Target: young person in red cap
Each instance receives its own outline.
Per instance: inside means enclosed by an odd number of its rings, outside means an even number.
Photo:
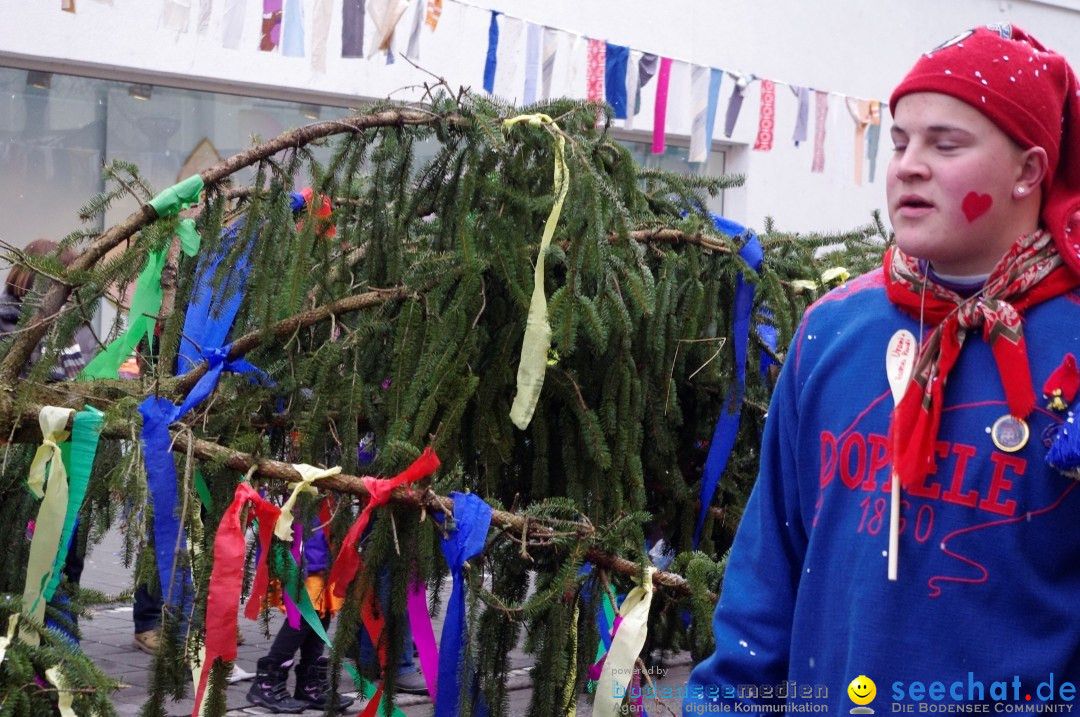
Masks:
[[[888,209],[896,237],[880,268],[826,295],[808,311],[791,348],[770,408],[762,449],[761,472],[736,536],[714,618],[715,652],[692,671],[684,712],[741,710],[744,702],[786,705],[786,711],[881,712],[945,710],[945,703],[981,704],[989,711],[1025,711],[1046,702],[1070,704],[1080,691],[1080,491],[1073,475],[1080,466],[1080,426],[1072,429],[1074,386],[1050,387],[1080,348],[1080,224],[1069,226],[1080,205],[1080,87],[1066,60],[1010,24],[973,29],[922,56],[891,96],[893,152],[887,179]],[[900,484],[896,550],[889,551],[893,470]],[[903,397],[896,409],[885,362],[891,346],[893,381]],[[909,351],[894,336],[910,331]],[[896,580],[889,577],[890,558],[896,561]]]

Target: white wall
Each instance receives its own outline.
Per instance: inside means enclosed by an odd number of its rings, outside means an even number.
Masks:
[[[479,7],[500,9],[509,15],[683,60],[858,97],[886,100],[891,89],[920,54],[963,30],[987,22],[1012,21],[1071,59],[1075,67],[1080,61],[1080,2],[1076,0],[800,0],[543,0],[470,0],[477,8],[447,0],[436,32],[423,31],[421,65],[451,83],[481,88],[489,15]],[[341,59],[340,2],[330,29],[326,73],[314,71],[310,60],[257,51],[261,2],[249,0],[241,50],[224,49],[221,42],[224,0],[217,0],[207,33],[195,32],[195,15],[202,0],[192,0],[191,31],[182,34],[163,28],[161,0],[79,0],[77,14],[59,12],[59,0],[8,3],[0,27],[0,65],[35,66],[166,84],[193,85],[267,96],[311,96],[314,101],[346,104],[364,97],[418,98],[418,90],[399,89],[432,79],[402,59],[387,67],[384,54],[367,59]],[[796,149],[790,141],[796,104],[786,86],[777,86],[777,131],[772,152],[751,151],[757,124],[759,84],[751,85],[728,154],[728,170],[747,174],[747,187],[729,193],[726,204],[729,217],[760,228],[766,214],[774,217],[781,228],[801,231],[846,229],[869,221],[871,209],[884,209],[884,174],[889,154],[886,110],[875,182],[856,187],[853,178],[854,127],[838,95],[831,98],[825,174],[810,173],[814,116],[811,112],[811,142]],[[672,84],[669,132],[686,134],[689,121],[674,105],[688,105],[684,83],[675,78]],[[650,130],[654,81],[645,94],[636,129]],[[717,137],[722,140],[723,115],[733,82],[725,77],[717,119]],[[403,52],[410,28],[411,7],[398,27],[397,48]],[[311,16],[316,0],[304,0],[308,51],[311,43]],[[555,91],[567,92],[567,68],[556,73]],[[584,70],[574,85],[584,94]]]

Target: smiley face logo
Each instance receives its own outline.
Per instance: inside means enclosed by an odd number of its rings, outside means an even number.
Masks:
[[[847,691],[850,699],[857,705],[863,706],[868,704],[873,701],[876,695],[876,685],[871,679],[864,675],[860,675],[853,680],[849,685]]]

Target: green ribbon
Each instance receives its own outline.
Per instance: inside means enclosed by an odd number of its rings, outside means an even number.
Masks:
[[[166,189],[149,201],[149,205],[153,207],[160,218],[174,215],[183,209],[198,202],[204,185],[201,175],[195,174]]]
[[[552,125],[556,142],[554,172],[554,183],[556,199],[545,225],[534,270],[534,286],[529,309],[517,377],[517,390],[509,416],[516,427],[522,430],[528,427],[536,408],[544,380],[551,343],[551,329],[547,313],[547,302],[544,289],[545,271],[545,255],[553,236],[568,189],[569,181],[569,171],[565,158],[565,139],[557,124],[545,114],[519,115],[505,121],[503,126],[510,127],[520,122],[527,122],[533,126]]]
[[[161,275],[167,253],[167,247],[150,253],[146,263],[136,282],[136,287],[129,310],[130,323],[125,333],[113,341],[80,372],[79,380],[87,380],[109,378],[113,379],[118,378],[118,369],[131,354],[143,336],[147,336],[148,346],[152,344],[156,321],[155,317],[159,314],[162,300]]]
[[[185,255],[189,257],[194,257],[198,252],[201,245],[201,237],[196,230],[195,225],[195,220],[190,218],[186,218],[181,220],[177,230],[177,235],[181,242],[181,247]]]
[[[57,554],[54,561],[52,576],[43,594],[45,601],[50,600],[59,584],[63,565],[68,552],[66,548],[70,542],[85,496],[102,428],[104,424],[104,413],[90,406],[86,406],[85,410],[75,414],[71,440],[61,445],[62,459],[68,469],[68,501]]]

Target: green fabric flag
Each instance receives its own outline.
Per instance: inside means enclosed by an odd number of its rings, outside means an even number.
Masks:
[[[192,205],[197,203],[204,185],[203,180],[200,175],[196,174],[187,178],[158,194],[149,203],[155,210],[159,217],[173,216],[186,207],[185,205]]]
[[[146,263],[136,282],[136,287],[129,311],[129,325],[127,331],[112,342],[85,367],[79,375],[79,380],[89,380],[103,378],[118,378],[118,369],[131,354],[143,336],[147,337],[148,343],[152,344],[156,318],[160,310],[162,298],[161,275],[167,252],[167,247],[149,254]]]
[[[181,247],[186,256],[193,257],[198,253],[201,243],[201,237],[196,230],[194,219],[186,218],[181,221],[177,230],[177,235],[180,239],[181,243]]]
[[[52,576],[44,592],[46,602],[51,599],[61,579],[61,571],[68,553],[67,547],[72,537],[80,509],[84,500],[104,420],[104,413],[90,406],[86,406],[84,411],[77,412],[74,418],[71,440],[61,444],[62,459],[68,468],[69,491],[64,523],[54,564]]]

